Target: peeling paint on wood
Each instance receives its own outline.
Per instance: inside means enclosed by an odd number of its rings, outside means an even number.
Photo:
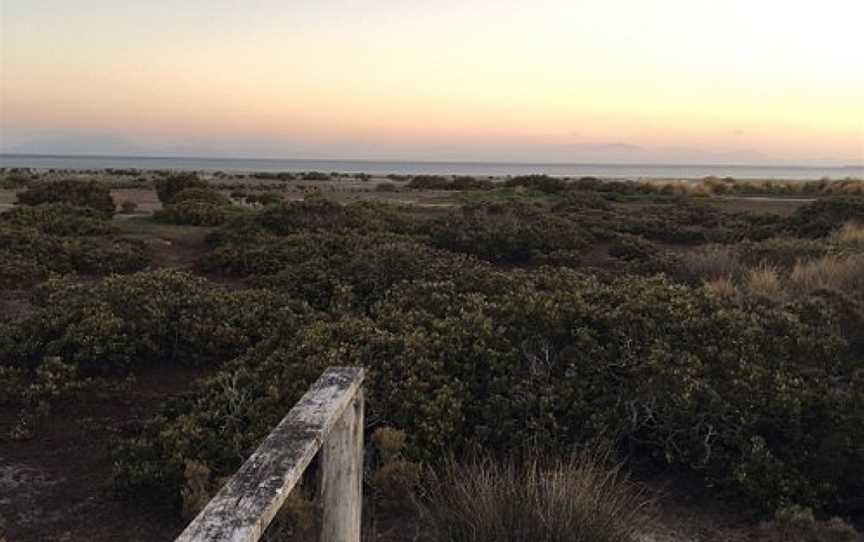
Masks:
[[[324,493],[325,519],[346,526],[349,536],[354,536],[353,527],[356,523],[356,537],[321,538],[327,542],[359,542],[360,501],[359,489],[361,484],[363,399],[361,389],[364,373],[362,368],[340,367],[326,370],[237,472],[176,540],[180,542],[257,542],[323,444],[327,441],[327,451],[323,458],[324,479],[329,481],[335,492]],[[326,511],[326,506],[337,506],[337,510]]]

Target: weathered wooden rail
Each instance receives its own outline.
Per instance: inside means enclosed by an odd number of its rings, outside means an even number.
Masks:
[[[323,508],[321,542],[359,542],[361,521],[363,430],[364,404],[362,386],[364,371],[360,368],[328,368],[228,482],[177,538],[175,542],[257,542],[305,471],[317,452],[321,450],[320,500]]]

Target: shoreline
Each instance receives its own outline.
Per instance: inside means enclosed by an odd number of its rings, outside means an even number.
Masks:
[[[193,171],[210,175],[220,172],[237,175],[260,173],[298,173],[315,171],[348,175],[367,174],[377,178],[392,175],[417,175],[470,176],[492,180],[530,174],[543,174],[559,178],[597,177],[604,180],[663,181],[675,180],[700,181],[709,177],[724,178],[728,177],[742,181],[816,181],[825,179],[835,181],[864,179],[864,166],[852,165],[838,166],[673,164],[546,163],[437,161],[399,161],[241,158],[151,157],[8,154],[0,154],[0,168],[25,168],[38,171],[66,170],[70,173],[114,169]]]

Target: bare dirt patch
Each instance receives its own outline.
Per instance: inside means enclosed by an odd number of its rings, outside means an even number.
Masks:
[[[0,538],[5,537],[8,542],[47,541],[101,541],[118,540],[137,542],[172,539],[184,526],[169,502],[163,505],[139,504],[123,499],[114,492],[111,479],[112,449],[116,438],[134,435],[134,429],[155,412],[166,399],[187,389],[191,382],[204,374],[200,371],[163,366],[140,373],[130,391],[99,394],[88,393],[54,405],[48,418],[38,427],[34,438],[27,441],[10,441],[6,437],[18,414],[14,408],[0,407],[0,432],[3,452],[0,458]]]

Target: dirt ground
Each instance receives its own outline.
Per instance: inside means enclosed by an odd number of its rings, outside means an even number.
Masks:
[[[52,406],[51,413],[37,429],[33,439],[22,441],[3,441],[0,457],[0,541],[5,536],[7,542],[34,542],[113,541],[146,542],[171,539],[182,530],[183,524],[172,511],[171,504],[137,503],[126,500],[114,492],[111,479],[111,449],[115,438],[133,435],[136,427],[154,413],[166,399],[185,390],[203,372],[167,366],[140,373],[129,391],[83,394]],[[0,408],[0,434],[7,434],[17,419],[17,412]]]

